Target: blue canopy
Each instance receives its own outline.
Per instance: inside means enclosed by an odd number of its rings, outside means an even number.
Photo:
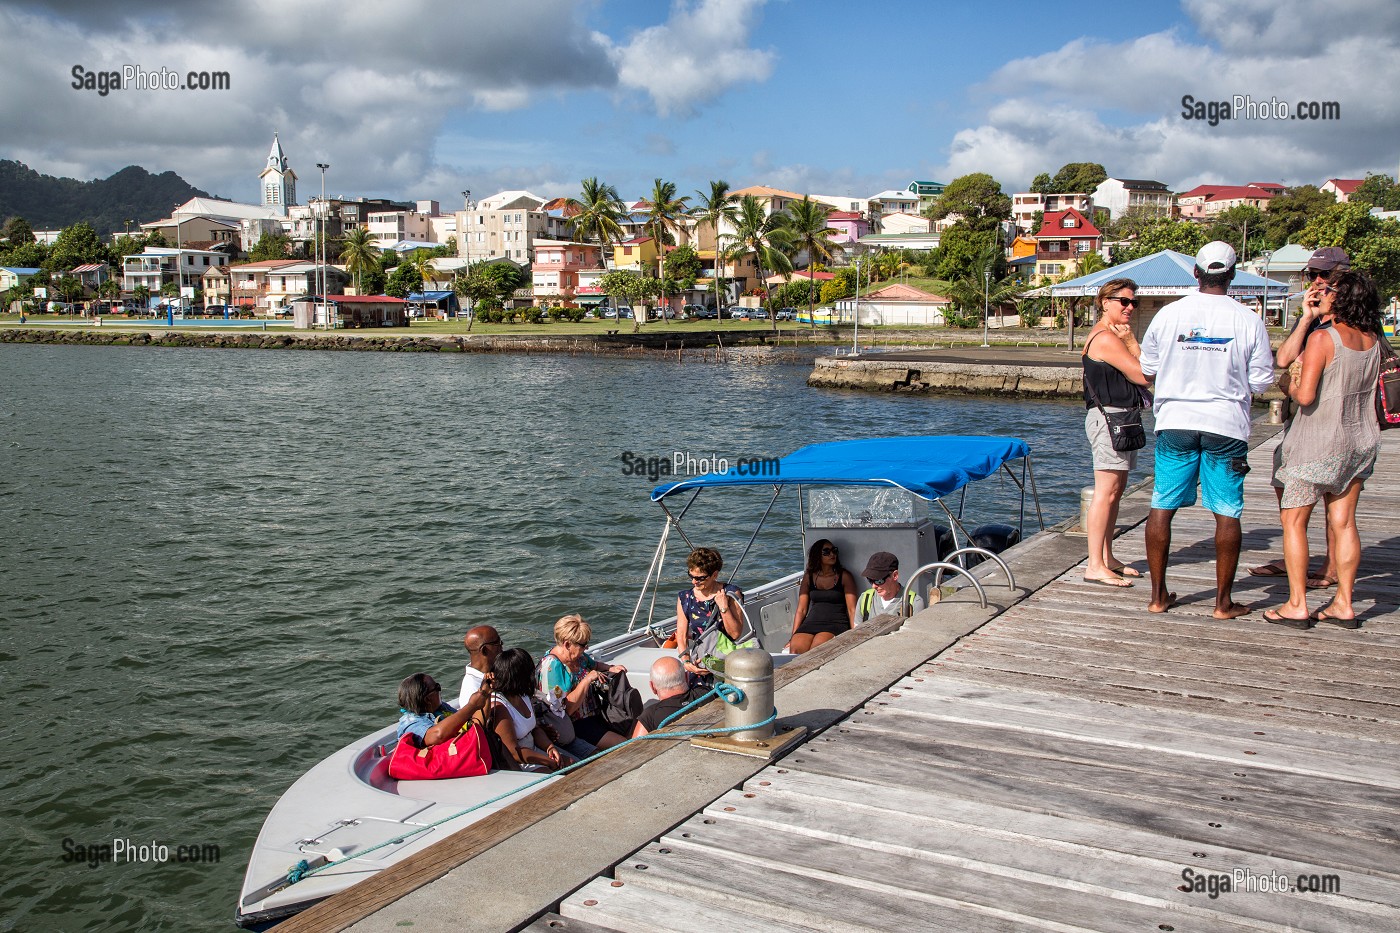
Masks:
[[[796,485],[843,486],[885,486],[903,489],[926,500],[935,500],[996,472],[1006,462],[1028,456],[1028,446],[1023,440],[1009,437],[968,436],[878,438],[824,443],[806,446],[779,460],[776,469],[749,470],[763,475],[742,475],[737,463],[726,473],[712,473],[657,486],[650,495],[655,502],[677,492],[708,487]]]

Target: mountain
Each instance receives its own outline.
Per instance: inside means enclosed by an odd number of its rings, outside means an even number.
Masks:
[[[24,217],[33,229],[59,229],[80,221],[88,221],[100,237],[124,229],[124,221],[148,222],[169,216],[173,206],[195,197],[211,197],[207,193],[191,186],[171,170],[155,176],[138,166],[128,166],[104,180],[82,181],[43,175],[17,161],[0,160],[0,221],[15,215]]]

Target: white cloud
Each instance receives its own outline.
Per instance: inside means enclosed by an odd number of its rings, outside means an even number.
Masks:
[[[766,81],[773,71],[775,53],[746,46],[764,0],[674,0],[667,23],[643,29],[612,51],[620,86],[646,93],[661,116],[689,116],[698,106],[714,99],[738,83]]]
[[[1387,0],[1345,0],[1324,10],[1302,0],[1185,0],[1184,6],[1203,41],[1189,41],[1176,29],[1119,42],[1079,39],[1046,54],[1010,61],[989,78],[985,89],[1002,95],[981,124],[956,133],[946,163],[934,170],[953,177],[973,171],[988,171],[1010,188],[1022,189],[1039,171],[1052,172],[1070,161],[1098,161],[1115,176],[1155,178],[1181,190],[1201,182],[1241,183],[1264,180],[1316,184],[1331,176],[1358,177],[1368,170],[1392,168],[1400,145],[1400,99],[1384,90],[1400,82],[1400,5]],[[1236,94],[1260,100],[1340,102],[1343,120],[1332,122],[1227,120],[1215,126],[1182,117],[1182,96],[1208,101],[1232,101]]]

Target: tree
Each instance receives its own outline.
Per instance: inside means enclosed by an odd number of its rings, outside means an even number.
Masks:
[[[288,258],[291,244],[290,240],[285,234],[268,232],[265,231],[260,237],[249,254],[250,260],[256,262]]]
[[[1169,249],[1192,256],[1210,240],[1205,228],[1191,221],[1161,220],[1148,227],[1133,241],[1116,247],[1113,254],[1114,265],[1147,256],[1165,249]]]
[[[1400,222],[1387,220],[1380,223],[1371,235],[1362,239],[1354,254],[1354,266],[1372,277],[1384,302],[1400,294]]]
[[[967,277],[981,278],[990,258],[994,276],[1000,277],[1005,262],[1000,245],[999,235],[995,230],[976,232],[960,222],[945,230],[941,237],[936,261],[931,264],[934,278],[946,281],[954,281]]]
[[[105,263],[108,259],[108,251],[90,225],[85,222],[80,222],[63,229],[59,234],[50,248],[45,264],[51,273],[60,273],[88,263]]]
[[[821,261],[830,261],[839,248],[831,239],[840,232],[826,225],[831,208],[805,196],[799,201],[793,202],[788,209],[789,219],[788,230],[794,252],[806,252],[808,257],[808,271],[812,272]],[[818,289],[808,288],[806,292],[810,320],[815,328],[813,311]]]
[[[148,246],[154,247],[169,248],[170,245],[164,236],[159,230],[155,230],[143,238],[141,242],[143,247]]]
[[[414,263],[406,262],[396,267],[389,277],[384,293],[389,296],[405,299],[411,294],[421,292],[423,288],[423,279],[418,267]]]
[[[1263,217],[1263,226],[1267,248],[1276,249],[1294,241],[1312,217],[1322,214],[1337,203],[1334,196],[1312,185],[1303,185],[1285,190],[1284,194],[1276,196],[1270,200],[1268,210]]]
[[[1083,193],[1092,194],[1100,184],[1108,178],[1106,170],[1101,164],[1088,162],[1068,163],[1061,167],[1052,180],[1049,193]]]
[[[144,284],[139,284],[133,290],[133,298],[138,306],[143,311],[149,309],[149,301],[151,294],[149,287]]]
[[[778,273],[790,273],[793,267],[789,256],[792,241],[788,215],[782,212],[767,214],[762,202],[754,195],[745,195],[739,202],[734,234],[731,239],[730,254],[736,256],[754,254],[758,277],[757,288],[766,288],[765,268]],[[775,333],[777,328],[776,317],[770,320]]]
[[[983,173],[972,173],[955,179],[948,185],[940,199],[930,208],[928,215],[931,219],[940,220],[951,214],[957,214],[974,231],[981,232],[995,229],[1001,221],[1009,219],[1011,215],[1011,198],[1002,192],[1000,184],[990,175]]]
[[[1373,174],[1368,172],[1366,179],[1350,196],[1349,201],[1363,202],[1387,211],[1400,210],[1400,188],[1391,176],[1383,174]]]
[[[1383,221],[1369,213],[1370,205],[1364,202],[1336,203],[1324,213],[1313,218],[1298,236],[1298,242],[1306,247],[1341,246],[1351,256],[1353,267],[1371,275],[1382,297],[1387,299],[1400,292],[1400,224],[1393,220]]]
[[[10,216],[0,230],[0,237],[4,238],[10,247],[28,243],[34,243],[35,239],[31,226],[27,220],[20,216]]]
[[[68,302],[75,302],[81,298],[83,291],[83,285],[79,279],[70,275],[63,275],[55,284],[55,290],[62,299]]]
[[[360,292],[361,274],[372,266],[379,266],[379,251],[376,238],[372,237],[366,227],[357,226],[351,229],[344,239],[339,258],[345,265],[347,271],[354,277],[356,291]]]
[[[1032,182],[1029,190],[1033,193],[1052,193],[1052,188],[1053,184],[1051,176],[1047,173],[1042,172],[1035,176]]]
[[[511,262],[477,262],[469,266],[464,274],[458,276],[454,287],[459,297],[470,299],[475,304],[485,304],[489,306],[499,306],[524,283],[524,273]],[[472,324],[476,321],[473,314]]]
[[[97,295],[101,298],[110,300],[119,298],[121,293],[121,285],[116,279],[108,278],[101,282],[97,290]]]
[[[647,286],[642,276],[631,270],[614,269],[605,273],[600,277],[599,284],[604,293],[612,298],[625,300],[628,305],[633,305],[635,314],[635,304],[646,296]]]
[[[581,180],[581,198],[568,200],[568,206],[575,212],[572,218],[575,240],[579,242],[595,241],[600,247],[600,267],[606,267],[605,255],[610,245],[621,240],[622,232],[621,222],[625,209],[615,187],[601,182],[594,176]]]
[[[1208,240],[1220,240],[1231,244],[1236,249],[1241,262],[1267,245],[1263,224],[1263,213],[1253,205],[1241,204],[1222,212],[1214,217],[1206,232]],[[1244,240],[1249,236],[1249,244]]]
[[[678,233],[683,227],[681,219],[687,212],[687,197],[676,198],[677,186],[658,177],[654,179],[653,189],[647,199],[649,204],[646,225],[656,245],[658,253],[657,278],[664,278],[663,264],[666,251],[665,246],[668,233]]]
[[[715,292],[715,309],[717,314],[721,312],[722,251],[720,244],[720,230],[722,226],[733,226],[737,221],[737,207],[730,192],[730,184],[723,180],[711,180],[709,193],[696,191],[698,204],[690,210],[698,225],[710,225],[714,243],[714,257],[713,284]]]

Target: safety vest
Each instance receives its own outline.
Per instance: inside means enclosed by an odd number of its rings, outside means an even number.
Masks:
[[[864,591],[858,599],[857,610],[860,622],[869,621],[875,593],[874,587]],[[911,592],[907,594],[908,610],[908,615],[912,615],[912,609],[915,597],[915,593]]]

